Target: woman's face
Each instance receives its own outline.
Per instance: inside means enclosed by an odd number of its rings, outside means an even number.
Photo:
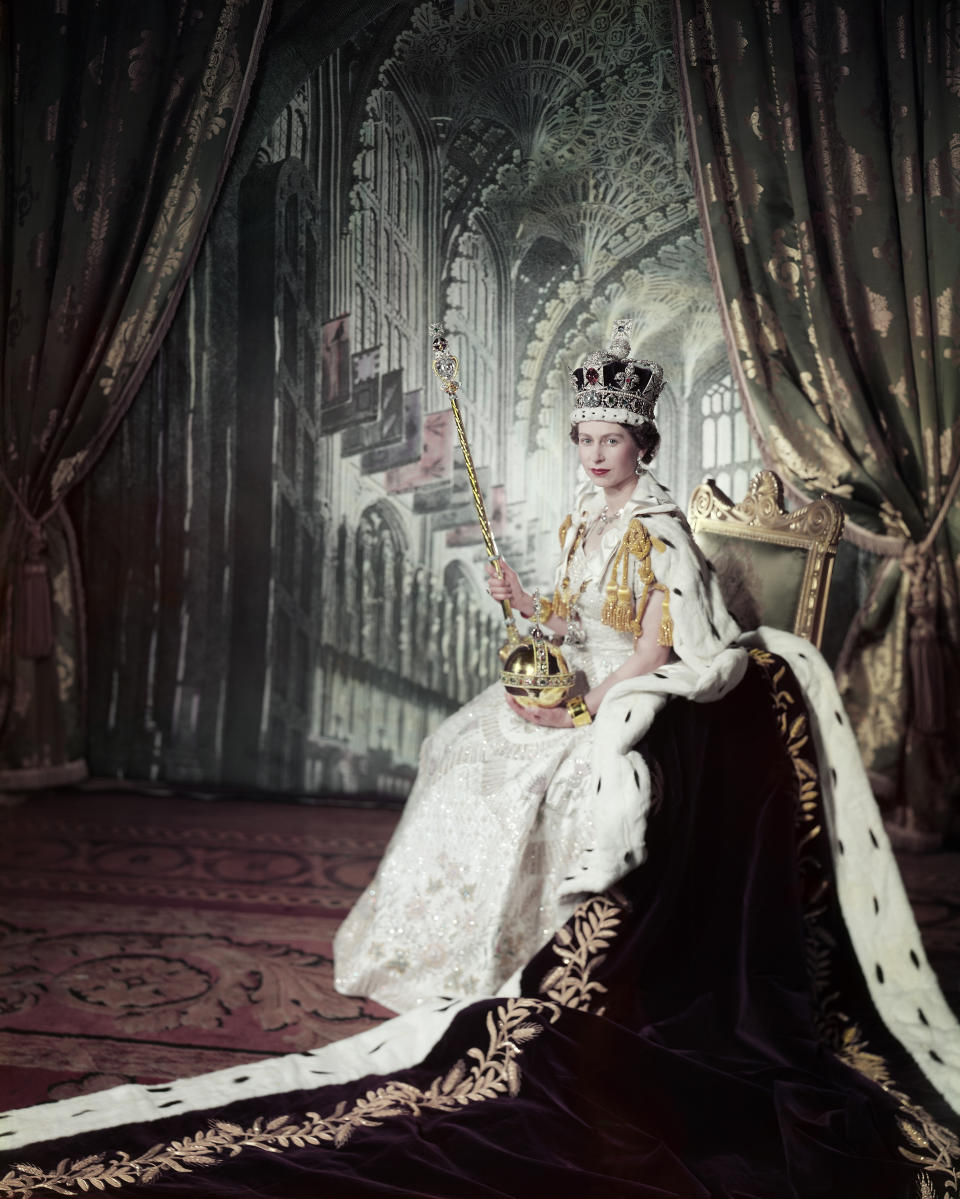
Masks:
[[[632,437],[619,425],[602,421],[584,421],[577,426],[579,459],[590,478],[607,491],[624,488],[628,482],[635,483],[638,450]]]

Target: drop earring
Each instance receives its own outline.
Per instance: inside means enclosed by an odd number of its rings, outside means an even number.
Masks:
[[[635,467],[635,473],[638,478],[642,476],[645,472],[645,469],[642,463],[642,455],[638,454]]]

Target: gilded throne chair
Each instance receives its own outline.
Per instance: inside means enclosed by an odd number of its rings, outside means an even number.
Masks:
[[[783,484],[775,473],[765,470],[753,476],[746,497],[736,504],[709,478],[692,492],[687,517],[698,545],[715,568],[728,607],[741,626],[748,629],[763,624],[792,632],[820,647],[833,566],[844,523],[844,513],[837,502],[826,495],[788,513],[783,508]]]

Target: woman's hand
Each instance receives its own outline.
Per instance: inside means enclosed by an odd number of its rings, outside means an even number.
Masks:
[[[486,568],[488,576],[488,590],[491,596],[499,602],[507,599],[513,608],[526,618],[533,613],[533,597],[524,591],[517,573],[500,558],[502,577],[498,577],[493,563],[488,562]]]
[[[574,728],[571,714],[564,704],[551,708],[534,708],[522,706],[511,694],[507,693],[506,698],[508,705],[516,714],[529,723],[542,727],[565,728]]]

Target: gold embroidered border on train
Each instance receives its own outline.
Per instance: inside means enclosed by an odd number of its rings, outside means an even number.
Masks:
[[[451,1111],[469,1104],[518,1094],[521,1083],[520,1059],[523,1045],[538,1037],[545,1023],[555,1023],[564,1007],[585,1011],[606,988],[591,977],[597,958],[606,950],[620,922],[624,907],[607,894],[584,900],[572,917],[573,931],[561,927],[554,939],[554,949],[563,961],[544,981],[543,998],[512,998],[487,1013],[487,1049],[473,1048],[425,1089],[390,1079],[349,1106],[342,1102],[326,1117],[310,1111],[300,1117],[281,1115],[266,1121],[259,1118],[247,1127],[219,1120],[211,1120],[209,1128],[175,1141],[157,1145],[135,1158],[121,1149],[107,1162],[102,1156],[62,1161],[51,1173],[31,1164],[19,1164],[0,1180],[0,1195],[28,1199],[39,1190],[72,1196],[125,1185],[149,1183],[165,1172],[185,1173],[214,1165],[222,1158],[235,1156],[246,1148],[278,1153],[311,1145],[342,1146],[361,1127],[377,1127],[390,1117],[418,1115],[422,1110]]]
[[[821,857],[805,852],[823,832],[820,789],[817,768],[809,753],[810,737],[807,715],[801,711],[794,696],[780,685],[787,670],[769,651],[753,648],[749,655],[765,671],[779,725],[781,737],[793,764],[798,784],[798,802],[795,816],[801,835],[798,842],[798,867],[807,897],[804,913],[808,972],[812,985],[818,1031],[824,1044],[840,1059],[886,1091],[899,1105],[898,1123],[907,1141],[897,1149],[902,1156],[920,1167],[917,1182],[919,1199],[955,1199],[960,1189],[960,1141],[953,1132],[939,1124],[926,1111],[893,1085],[885,1059],[870,1049],[861,1029],[835,1006],[837,997],[831,982],[831,957],[834,942],[821,925],[831,884],[823,869]]]
[[[62,1161],[51,1173],[32,1165],[19,1164],[0,1181],[0,1194],[27,1199],[40,1189],[69,1196],[126,1184],[147,1184],[168,1170],[181,1174],[211,1166],[246,1149],[281,1152],[310,1145],[340,1148],[362,1127],[377,1127],[394,1116],[418,1116],[422,1110],[454,1111],[468,1104],[519,1094],[521,1082],[520,1059],[523,1045],[539,1036],[545,1022],[554,1023],[562,1011],[559,1004],[537,999],[513,998],[487,1013],[487,1049],[472,1049],[425,1089],[392,1079],[349,1105],[342,1101],[327,1117],[311,1111],[298,1118],[283,1114],[266,1121],[258,1117],[248,1128],[222,1120],[211,1120],[209,1128],[182,1139],[156,1145],[135,1158],[121,1150],[106,1163],[101,1156]]]
[[[595,998],[607,992],[607,987],[592,977],[593,970],[599,965],[617,932],[622,920],[624,905],[607,893],[591,897],[578,905],[569,923],[561,927],[554,936],[551,947],[562,963],[550,970],[540,983],[541,994],[567,1008],[591,1012]],[[602,1017],[604,1010],[602,1006],[595,1009],[595,1014]]]

